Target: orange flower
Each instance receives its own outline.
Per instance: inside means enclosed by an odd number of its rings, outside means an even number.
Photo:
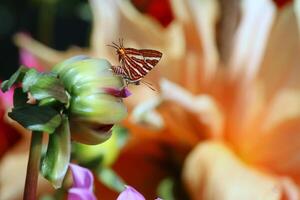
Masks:
[[[176,68],[176,62],[166,61],[163,66],[168,73],[162,75],[176,83],[165,80],[160,81],[160,96],[154,100],[143,101],[133,113],[133,120],[149,125],[148,129],[128,122],[128,127],[136,138],[127,147],[116,164],[117,170],[127,178],[128,182],[136,187],[145,194],[146,189],[153,179],[138,175],[141,180],[147,180],[147,184],[132,179],[129,174],[134,172],[136,166],[127,160],[133,155],[148,163],[151,158],[157,166],[157,171],[152,173],[162,172],[179,180],[181,174],[191,199],[264,199],[300,199],[299,187],[300,163],[298,158],[300,144],[299,125],[299,119],[300,109],[298,84],[296,74],[300,64],[296,56],[300,49],[298,32],[296,2],[280,11],[269,1],[254,2],[250,1],[245,1],[232,10],[231,14],[226,13],[226,6],[212,1],[190,1],[189,10],[195,9],[194,16],[190,17],[197,22],[199,26],[186,26],[186,47],[184,53],[180,58],[180,67]],[[146,152],[136,155],[150,143],[155,143],[156,148],[162,151],[161,159],[152,152]],[[202,49],[198,50],[196,34],[192,34],[192,27],[198,28]],[[216,31],[214,27],[216,24],[225,30]],[[177,199],[183,199],[187,197],[177,194]],[[161,130],[151,132],[151,128]],[[225,10],[220,13],[220,6]],[[207,13],[201,13],[205,8]],[[224,17],[218,20],[219,15]],[[177,168],[177,172],[171,172]],[[194,38],[189,41],[189,37]]]

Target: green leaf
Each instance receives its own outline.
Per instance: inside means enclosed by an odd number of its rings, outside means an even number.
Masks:
[[[109,168],[100,168],[100,169],[97,174],[99,176],[97,176],[99,180],[100,181],[105,185],[111,189],[116,191],[118,192],[122,192],[124,189],[124,185],[126,185],[124,181],[111,169]]]
[[[37,100],[43,100],[43,99],[51,97],[61,102],[62,103],[68,103],[69,99],[69,97],[64,87],[64,86],[56,76],[55,74],[51,73],[38,73],[36,70],[32,69],[28,71],[24,77],[23,82],[23,90],[26,92],[30,92],[33,97]]]
[[[43,99],[37,104],[40,106],[47,106],[56,107],[60,104],[59,101],[58,102],[55,98],[51,97],[48,97]]]
[[[174,200],[175,200],[174,193],[174,188],[175,184],[174,179],[170,178],[166,178],[164,179],[160,182],[160,183],[158,187],[158,196],[163,199]]]
[[[41,167],[41,172],[44,177],[51,182],[56,189],[61,187],[63,181],[69,165],[70,160],[71,148],[71,138],[70,133],[69,122],[67,117],[63,117],[61,125],[57,128],[55,132],[49,136],[47,151],[45,156],[43,159]]]
[[[38,79],[39,79],[40,75],[35,69],[32,68],[28,70],[25,75],[22,81],[22,85],[23,89],[24,92],[28,92],[30,87],[34,84],[35,84]]]
[[[22,66],[7,80],[2,82],[1,86],[1,90],[4,92],[8,91],[15,83],[20,82],[23,78],[25,74],[29,69],[23,66]]]
[[[53,196],[47,195],[40,197],[40,200],[55,200],[57,199]]]
[[[22,89],[23,88],[17,88],[14,90],[13,101],[14,107],[18,107],[25,106],[28,99],[27,97],[27,93],[24,93]]]
[[[40,106],[27,104],[24,106],[12,108],[12,112],[8,113],[9,117],[21,124],[24,127],[33,131],[40,131],[49,133],[53,133],[56,128],[60,125],[61,121],[61,117],[59,113],[55,110],[52,108],[48,106]]]

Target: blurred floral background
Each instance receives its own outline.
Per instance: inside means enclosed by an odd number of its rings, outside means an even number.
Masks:
[[[93,57],[107,59],[114,65],[118,65],[117,54],[106,45],[123,38],[125,47],[154,49],[163,52],[163,57],[156,67],[144,79],[154,85],[156,92],[143,85],[128,87],[133,94],[124,100],[129,112],[128,117],[114,129],[112,137],[103,144],[91,146],[74,143],[72,147],[72,160],[92,170],[95,178],[94,191],[98,199],[116,199],[124,183],[133,187],[149,199],[161,198],[167,200],[296,200],[300,199],[300,84],[299,80],[300,68],[300,0],[293,0],[159,0],[27,0],[21,1],[1,0],[0,5],[0,55],[1,59],[0,78],[5,81],[21,64],[43,71],[50,71],[53,65],[74,55],[83,54]],[[30,134],[6,116],[6,112],[12,107],[12,93],[0,94],[0,199],[7,200],[22,199]],[[40,178],[38,191],[40,199],[64,199],[69,180],[65,180],[65,188],[55,191],[48,182]]]

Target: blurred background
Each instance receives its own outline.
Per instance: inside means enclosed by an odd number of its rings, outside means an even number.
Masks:
[[[27,34],[46,45],[57,50],[67,50],[70,46],[88,47],[89,43],[89,37],[91,33],[92,15],[90,5],[87,0],[32,0],[16,1],[4,0],[0,2],[0,14],[2,20],[0,30],[0,40],[1,44],[0,48],[2,64],[3,66],[0,70],[1,79],[6,78],[13,72],[16,70],[19,65],[19,58],[18,49],[14,42],[14,34],[21,32]],[[133,5],[141,12],[148,14],[160,22],[163,26],[167,26],[172,20],[172,14],[169,3],[168,1],[146,0],[132,0]]]
[[[42,1],[37,0],[15,1],[4,0],[0,2],[0,14],[2,19],[0,31],[0,35],[1,45],[0,49],[1,53],[1,60],[3,60],[3,67],[1,67],[1,79],[6,78],[13,72],[16,70],[19,65],[19,58],[18,49],[14,43],[13,38],[15,33],[22,32],[27,34],[47,45],[58,50],[65,50],[71,46],[87,47],[88,43],[92,17],[88,1],[81,0],[69,1],[62,1],[58,0]]]
[[[16,70],[19,64],[19,58],[18,49],[14,42],[14,34],[22,32],[27,34],[50,47],[59,50],[65,50],[72,46],[88,47],[89,43],[89,37],[91,32],[92,16],[90,5],[87,0],[25,0],[20,2],[16,0],[2,0],[0,3],[0,13],[2,21],[0,29],[0,40],[1,44],[0,49],[0,57],[2,61],[2,65],[0,73],[1,79],[6,78],[13,72]],[[151,16],[165,27],[169,25],[174,17],[168,0],[164,0],[160,1],[156,0],[131,0],[132,4],[141,12]],[[293,0],[273,0],[280,7],[292,1]]]

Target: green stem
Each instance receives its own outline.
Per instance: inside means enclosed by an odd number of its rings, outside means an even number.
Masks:
[[[32,132],[30,148],[29,157],[27,168],[27,171],[25,185],[23,197],[23,200],[37,200],[36,195],[38,178],[41,156],[42,144],[42,140],[43,134],[40,132]]]

